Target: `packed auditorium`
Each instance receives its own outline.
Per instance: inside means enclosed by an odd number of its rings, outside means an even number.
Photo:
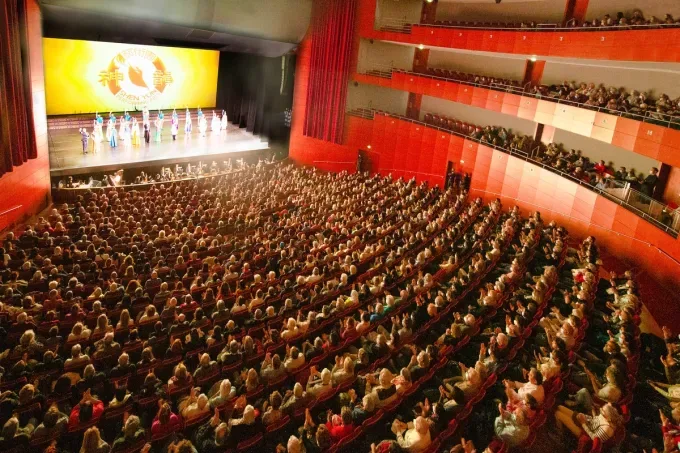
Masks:
[[[680,2],[674,0],[136,0],[2,0],[0,15],[0,451],[10,453],[340,453],[680,453]]]

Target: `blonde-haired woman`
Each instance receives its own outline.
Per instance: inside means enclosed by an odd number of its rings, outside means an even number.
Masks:
[[[81,340],[88,340],[92,332],[80,322],[73,325],[72,332],[68,335],[67,342],[75,342]]]
[[[175,368],[173,375],[168,382],[168,391],[171,391],[176,388],[180,388],[189,385],[192,381],[192,377],[189,373],[184,363],[180,362]]]
[[[115,329],[109,324],[109,320],[107,315],[102,313],[97,318],[96,325],[93,333],[97,336],[102,336],[108,332],[111,332]]]
[[[134,327],[134,321],[132,320],[128,309],[123,309],[125,310],[122,310],[120,315],[119,320],[116,326],[116,329],[128,329]]]
[[[92,427],[87,429],[84,435],[80,453],[110,453],[110,446],[101,438],[99,430],[97,427]]]
[[[98,286],[96,286],[93,291],[93,293],[88,296],[88,300],[98,300],[102,298],[103,297],[103,293],[101,288]]]

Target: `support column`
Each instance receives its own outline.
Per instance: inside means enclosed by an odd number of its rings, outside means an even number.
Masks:
[[[665,163],[661,163],[659,170],[658,176],[658,180],[653,193],[652,197],[656,200],[664,200],[664,194],[666,190],[668,183],[670,174],[673,167]]]
[[[546,61],[540,60],[533,61],[529,58],[526,62],[524,75],[523,82],[523,86],[529,84],[532,86],[537,86],[541,84],[542,77]]]
[[[434,23],[435,19],[438,0],[434,0],[428,1],[429,0],[424,0],[421,12],[421,23]]]
[[[563,25],[569,25],[571,21],[575,21],[578,25],[582,24],[585,20],[589,0],[567,0],[566,4]]]
[[[429,49],[422,49],[416,48],[414,54],[412,69],[415,72],[423,72],[427,69],[429,56]]]
[[[415,48],[412,67],[413,72],[423,72],[427,69],[429,56],[429,49],[425,49]],[[418,120],[420,115],[420,111],[422,99],[422,94],[413,93],[409,93],[408,103],[406,111],[406,117],[413,119]],[[436,4],[424,2],[423,9],[427,5]]]
[[[535,128],[534,137],[533,137],[535,142],[540,142],[542,141],[542,137],[544,130],[545,125],[541,123],[537,123]]]
[[[408,103],[407,106],[406,115],[408,118],[418,120],[419,118],[422,99],[422,94],[413,93],[409,93]]]

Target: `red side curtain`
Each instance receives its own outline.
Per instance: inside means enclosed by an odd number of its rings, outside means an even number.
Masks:
[[[27,38],[27,10],[25,0],[4,0],[0,5],[0,175],[10,171],[16,166],[37,157],[37,150],[33,120],[31,87]]]
[[[356,0],[320,0],[315,5],[311,27],[311,52],[310,73],[307,91],[307,99],[304,135],[315,138],[340,144],[342,142],[350,62],[355,23]]]

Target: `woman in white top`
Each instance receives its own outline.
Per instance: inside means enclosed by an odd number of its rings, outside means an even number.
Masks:
[[[234,388],[233,389],[229,379],[224,379],[215,384],[209,393],[213,395],[209,400],[212,407],[219,406],[230,400],[236,396],[236,392]],[[219,386],[216,392],[215,390],[215,386]]]
[[[337,356],[334,367],[331,371],[332,375],[332,379],[335,385],[341,385],[355,378],[354,369],[354,361],[349,357],[345,357],[344,360],[341,356]]]
[[[293,318],[289,318],[287,322],[287,326],[280,335],[283,340],[287,340],[296,336],[300,334],[297,324],[296,320]]]
[[[430,427],[428,421],[423,417],[419,415],[412,423],[406,424],[402,422],[397,422],[393,423],[393,429],[396,433],[398,443],[401,449],[409,453],[419,453],[426,450],[431,443]]]
[[[191,419],[202,415],[210,411],[209,398],[204,394],[198,395],[197,388],[193,388],[189,397],[179,403],[179,407],[180,413],[184,419]]]
[[[291,348],[287,346],[288,351],[287,352],[286,358],[284,361],[284,366],[287,372],[291,373],[304,366],[306,360],[304,354],[300,353],[299,349],[294,346]]]
[[[314,267],[314,268],[311,275],[306,278],[306,283],[315,283],[321,280],[323,277],[320,273],[318,267]]]
[[[310,374],[306,389],[307,393],[316,398],[321,398],[328,393],[333,391],[332,380],[332,374],[330,370],[326,369],[319,373],[315,366],[310,369]]]
[[[605,442],[614,436],[615,432],[620,426],[623,420],[615,407],[610,402],[600,408],[599,412],[595,415],[591,416],[575,412],[564,406],[558,406],[555,416],[558,429],[561,430],[565,427],[578,439],[584,434],[588,435],[593,441],[597,437],[601,442]]]

